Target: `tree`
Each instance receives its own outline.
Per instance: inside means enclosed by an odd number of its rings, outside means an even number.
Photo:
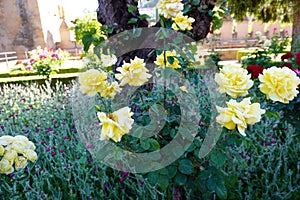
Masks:
[[[272,22],[276,21],[285,22],[293,22],[292,45],[293,49],[300,45],[300,41],[298,38],[300,35],[300,0],[246,0],[242,1],[236,0],[227,0],[227,6],[231,13],[237,21],[242,21],[244,17],[248,14],[253,14],[257,20],[264,22]]]
[[[98,0],[97,18],[100,23],[105,26],[106,25],[111,29],[109,36],[113,35],[122,31],[127,30],[133,29],[135,27],[148,27],[149,25],[145,15],[141,15],[137,7],[138,5],[138,0]],[[192,35],[190,35],[194,40],[198,41],[205,38],[209,32],[212,20],[212,10],[216,1],[217,0],[183,0],[182,2],[186,3],[190,10],[186,14],[190,17],[192,17],[196,20],[193,24]],[[116,68],[122,64],[124,59],[126,61],[138,54],[139,57],[145,59],[146,62],[154,62],[154,54],[151,56],[148,55],[151,50],[147,49],[142,50],[131,52],[119,58],[117,63],[115,67]],[[154,27],[160,27],[160,23],[158,21]]]

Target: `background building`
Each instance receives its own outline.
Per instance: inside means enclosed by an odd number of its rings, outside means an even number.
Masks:
[[[97,8],[97,0],[84,0],[86,1],[74,0],[15,0],[0,0],[0,52],[11,51],[16,51],[18,59],[22,59],[26,57],[26,52],[36,48],[38,46],[50,48],[60,48],[68,50],[75,50],[80,47],[76,43],[73,35],[68,28],[72,25],[70,21],[82,15],[83,15],[84,10],[89,11],[95,11]]]

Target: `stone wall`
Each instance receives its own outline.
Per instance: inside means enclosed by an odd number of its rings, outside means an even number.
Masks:
[[[36,0],[1,0],[0,3],[0,51],[16,51],[19,59],[22,59],[26,57],[25,52],[34,48],[39,45],[45,46],[44,36],[42,33],[42,27],[40,17],[39,8]]]
[[[67,3],[61,0],[53,0],[49,1],[41,0],[0,0],[0,52],[12,51],[16,51],[19,60],[26,58],[26,52],[33,50],[38,46],[49,49],[51,48],[55,49],[59,47],[66,49],[71,49],[76,47],[74,39],[70,37],[70,31],[68,30],[68,26],[65,20],[65,16],[64,9],[61,3]]]

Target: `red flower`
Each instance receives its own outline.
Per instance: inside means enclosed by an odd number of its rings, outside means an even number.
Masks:
[[[281,56],[281,60],[284,61],[285,59],[289,59],[294,57],[293,53],[289,52],[290,53],[287,53]]]
[[[254,78],[257,78],[259,75],[260,73],[261,75],[264,69],[264,67],[260,66],[253,64],[255,65],[251,65],[247,67],[247,70],[251,73]]]
[[[212,30],[210,30],[209,33],[212,34],[215,32]]]
[[[281,67],[281,68],[286,67],[292,70],[293,70],[293,68],[292,63],[284,63]]]
[[[300,65],[300,52],[297,52],[296,55],[296,63],[299,67]]]

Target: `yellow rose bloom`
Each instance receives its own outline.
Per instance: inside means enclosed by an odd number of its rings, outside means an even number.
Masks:
[[[165,51],[163,52],[159,55],[157,57],[155,62],[154,63],[159,66],[163,68],[167,67],[174,68],[174,69],[181,68],[181,65],[180,67],[179,62],[177,58],[176,57],[177,55],[175,51]],[[169,63],[168,58],[169,57],[173,57],[174,59],[173,64]]]
[[[217,106],[217,110],[220,114],[216,117],[216,121],[224,127],[230,130],[232,130],[236,128],[237,127],[240,134],[246,137],[245,130],[247,128],[247,124],[251,124],[252,125],[260,121],[261,119],[261,115],[265,113],[265,110],[261,109],[259,103],[255,103],[251,104],[250,98],[246,98],[241,101],[242,102],[236,102],[238,101],[232,99],[228,102],[227,103],[227,108],[224,108]]]
[[[2,160],[0,162],[0,174],[9,174],[13,172],[14,170],[13,166],[12,165],[13,163],[6,159],[2,158]]]
[[[80,90],[81,92],[90,96],[94,96],[100,91],[103,89],[104,81],[106,81],[107,77],[106,73],[100,71],[95,69],[91,69],[79,75]]]
[[[107,115],[105,113],[101,112],[97,113],[99,119],[101,123],[102,127],[100,138],[100,140],[111,139],[116,142],[122,141],[121,140],[122,136],[128,133],[132,127],[134,120],[130,117],[134,114],[131,112],[129,107],[125,107],[123,108],[118,110],[114,112]]]
[[[196,19],[186,16],[185,17],[182,13],[178,13],[174,19],[173,18],[174,22],[172,25],[172,27],[173,29],[178,31],[179,30],[183,30],[181,31],[188,30],[192,30],[192,24],[195,20]]]
[[[0,156],[3,156],[4,155],[4,151],[5,151],[3,146],[1,144],[0,146]]]
[[[17,152],[14,150],[12,149],[8,151],[5,151],[3,158],[4,159],[5,159],[13,163],[13,162],[17,156]]]
[[[220,86],[216,89],[221,93],[226,93],[231,96],[231,97],[236,98],[239,96],[244,96],[248,94],[248,90],[253,86],[253,81],[251,80],[251,76],[246,69],[242,68],[239,66],[224,66],[220,71],[220,72],[215,75],[215,79],[216,83]]]
[[[35,146],[33,142],[29,141],[26,143],[26,148],[28,149],[35,150],[36,147]]]
[[[18,153],[23,153],[26,148],[26,143],[23,141],[14,141],[11,146],[11,148],[17,152]]]
[[[159,9],[160,14],[166,18],[173,18],[184,9],[184,6],[181,0],[159,0],[158,4],[157,5],[158,11]]]
[[[270,68],[263,71],[263,74],[260,74],[258,78],[261,83],[259,86],[260,91],[266,95],[267,99],[270,99],[275,102],[278,101],[285,104],[289,103],[289,101],[293,100],[298,94],[299,93],[297,89],[299,84],[300,84],[300,80],[299,78],[293,71],[286,67],[280,68],[278,68],[274,66]]]
[[[18,153],[23,153],[24,151],[27,147],[27,145],[29,142],[28,138],[24,136],[20,135],[16,136],[15,136],[13,141],[11,145],[11,148],[15,150]]]
[[[27,165],[27,159],[33,162],[37,159],[37,155],[35,151],[35,146],[32,142],[28,140],[28,138],[22,135],[18,135],[14,137],[10,136],[2,136],[0,139],[1,139],[0,150],[0,156],[4,156],[0,162],[0,173],[8,174],[13,172],[14,171],[13,164],[15,164],[15,168],[17,171],[23,168]]]
[[[26,167],[27,165],[27,159],[23,156],[17,156],[15,160],[15,169],[18,171]]]
[[[140,86],[147,82],[150,77],[153,76],[147,73],[149,71],[145,66],[144,59],[141,59],[137,57],[136,57],[132,60],[131,58],[130,63],[125,63],[125,61],[121,68],[120,66],[115,70],[121,73],[117,74],[115,74],[116,79],[120,80],[120,86],[123,86],[127,84],[131,86]]]
[[[121,91],[121,88],[120,88],[118,83],[117,82],[114,82],[110,83],[105,83],[103,90],[102,90],[100,95],[102,96],[100,97],[109,98],[113,99],[117,93]]]
[[[1,136],[0,139],[0,145],[8,145],[12,143],[14,141],[14,137],[6,135],[5,136]]]
[[[26,149],[23,153],[23,154],[26,158],[32,162],[34,162],[37,158],[37,154],[34,150],[30,149]]]

